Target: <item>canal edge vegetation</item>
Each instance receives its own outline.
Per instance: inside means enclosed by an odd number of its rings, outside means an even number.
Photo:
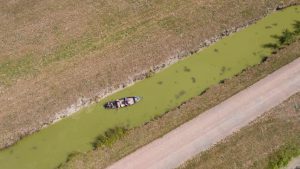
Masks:
[[[104,132],[104,134],[99,135],[92,144],[94,148],[95,149],[96,149],[103,146],[110,146],[119,139],[123,137],[128,129],[124,127],[117,127],[109,129],[108,130]]]
[[[268,158],[270,158],[269,161],[268,167],[265,169],[280,169],[287,166],[290,161],[294,158],[300,155],[300,145],[290,144],[286,144],[288,145],[284,145],[277,150],[273,155]]]
[[[283,31],[281,35],[273,38],[279,39],[277,44],[276,42],[276,48],[271,48],[273,49],[272,56],[268,57],[262,57],[261,64],[257,65],[247,68],[243,70],[238,74],[232,78],[223,80],[220,81],[218,85],[212,87],[205,90],[199,95],[205,97],[206,92],[212,92],[213,88],[217,86],[226,86],[233,79],[240,78],[240,76],[246,76],[247,73],[254,71],[259,67],[267,66],[265,65],[268,64],[270,70],[262,70],[262,72],[256,72],[254,79],[251,79],[251,82],[228,95],[227,97],[222,99],[210,106],[212,107],[217,104],[254,83],[260,79],[266,76],[272,72],[287,64],[291,62],[295,59],[299,57],[294,55],[292,56],[283,56],[275,59],[273,55],[277,55],[281,52],[285,50],[294,43],[299,43],[299,38],[300,22],[294,23],[295,31],[291,32],[288,30]],[[166,116],[168,116],[168,112],[177,111],[182,108],[189,104],[194,98],[190,99],[190,100],[183,103],[179,106],[169,111],[162,115],[155,116],[151,121],[145,123],[145,125],[128,130],[126,130],[126,135],[125,137],[125,131],[119,140],[114,140],[114,142],[108,146],[105,146],[105,144],[100,144],[100,147],[95,148],[93,151],[98,151],[96,150],[104,151],[102,150],[109,151],[110,148],[114,146],[114,143],[124,141],[129,134],[130,138],[131,133],[136,131],[134,130],[139,130],[139,128],[143,128],[147,125],[151,125],[156,122],[162,120]],[[119,159],[141,147],[147,144],[153,140],[163,136],[163,135],[182,124],[187,121],[195,117],[199,114],[205,110],[201,110],[203,111],[197,113],[193,116],[180,123],[179,123],[172,127],[164,130],[162,133],[151,140],[149,140],[125,153],[120,156],[112,161]],[[62,164],[57,168],[68,168],[68,163],[73,161],[72,159],[80,158],[80,156],[84,156],[88,153],[79,153],[69,158],[66,164]],[[265,47],[270,48],[268,47],[275,44],[270,45],[266,43]],[[103,165],[108,165],[107,163]],[[205,108],[208,109],[209,107]],[[235,84],[240,85],[241,84]]]
[[[111,128],[104,132],[104,134],[101,134],[95,138],[95,140],[91,143],[93,146],[93,151],[97,150],[99,148],[104,148],[112,147],[115,142],[122,138],[127,134],[128,128],[123,126],[122,127],[116,126],[118,127]],[[76,151],[74,151],[68,155],[66,161],[64,162],[67,163],[70,161],[76,156],[83,153]],[[65,163],[62,163],[55,168],[58,169]]]

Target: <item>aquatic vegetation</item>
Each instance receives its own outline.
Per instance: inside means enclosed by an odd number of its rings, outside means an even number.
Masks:
[[[117,127],[109,129],[105,132],[105,133],[98,136],[92,144],[95,150],[97,147],[104,146],[109,146],[113,144],[114,142],[122,137],[123,137],[127,130],[125,127]]]

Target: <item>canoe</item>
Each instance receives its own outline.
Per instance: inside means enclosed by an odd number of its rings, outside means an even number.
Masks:
[[[141,97],[137,96],[132,96],[134,97],[128,97],[122,98],[112,101],[110,101],[104,104],[104,108],[107,109],[117,109],[130,106],[135,104],[141,100]]]

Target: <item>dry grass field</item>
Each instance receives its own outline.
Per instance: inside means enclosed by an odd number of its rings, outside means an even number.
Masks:
[[[264,62],[258,65],[248,68],[238,75],[230,79],[223,81],[218,85],[214,86],[201,95],[196,97],[185,103],[181,106],[172,110],[161,117],[158,117],[143,126],[129,130],[125,136],[110,146],[106,147],[100,147],[94,151],[73,155],[66,164],[62,165],[61,168],[65,169],[74,168],[78,169],[85,168],[103,168],[141,147],[146,144],[162,136],[173,129],[198,115],[208,109],[216,105],[249,86],[286,64],[289,63],[300,56],[300,40],[288,46],[270,57]]]
[[[211,149],[199,155],[192,160],[183,165],[180,169],[208,169],[212,168],[225,169],[236,169],[240,168],[247,169],[274,169],[276,168],[274,164],[284,160],[288,155],[289,153],[282,151],[285,149],[289,151],[293,149],[298,149],[298,153],[300,149],[300,93],[298,93],[280,105],[271,110],[258,120],[249,126],[244,128],[240,131],[217,145]],[[284,158],[277,158],[282,157]]]
[[[99,92],[117,88],[134,75],[144,70],[148,70],[172,57],[186,54],[199,48],[199,44],[206,39],[216,35],[227,29],[241,25],[251,20],[262,16],[280,4],[299,2],[298,0],[254,0],[250,1],[238,0],[209,0],[205,1],[189,0],[185,1],[175,0],[150,1],[146,0],[139,1],[125,0],[98,0],[73,1],[33,0],[24,1],[18,0],[2,0],[0,4],[0,119],[0,147],[4,147],[16,141],[22,136],[34,131],[53,120],[56,113],[76,102],[81,98],[92,98]]]

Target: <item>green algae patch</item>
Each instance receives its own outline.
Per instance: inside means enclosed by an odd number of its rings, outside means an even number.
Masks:
[[[259,21],[255,24],[237,33],[223,39],[199,53],[193,55],[148,78],[109,97],[104,99],[100,103],[94,104],[69,117],[62,120],[30,136],[26,137],[13,146],[0,152],[0,168],[11,169],[52,169],[58,166],[67,160],[69,154],[76,152],[84,152],[93,149],[93,141],[101,134],[105,133],[108,129],[123,126],[130,128],[141,125],[154,118],[161,115],[185,101],[203,92],[209,87],[235,75],[247,67],[261,62],[263,58],[271,54],[272,49],[264,45],[269,44],[277,44],[277,39],[273,36],[279,36],[285,29],[293,30],[293,26],[295,22],[300,20],[300,13],[293,6],[282,11],[274,13]],[[126,96],[143,96],[142,101],[133,106],[117,110],[105,110],[102,105],[107,101]]]

